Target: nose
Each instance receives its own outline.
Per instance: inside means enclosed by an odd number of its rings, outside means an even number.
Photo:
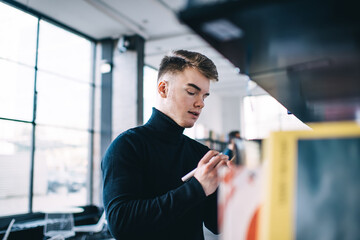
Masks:
[[[204,99],[202,97],[198,97],[196,100],[194,105],[196,105],[194,106],[201,109],[205,106]]]

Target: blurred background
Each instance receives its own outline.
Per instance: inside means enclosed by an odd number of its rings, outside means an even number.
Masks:
[[[272,131],[308,129],[307,122],[345,120],[359,118],[359,71],[354,71],[354,66],[359,66],[358,41],[358,19],[351,6],[338,8],[337,1],[332,1],[310,5],[309,1],[220,1],[152,0],[67,0],[59,1],[37,0],[1,0],[0,5],[0,217],[89,205],[101,206],[101,179],[100,162],[106,148],[117,135],[128,128],[143,124],[147,121],[155,104],[157,71],[161,58],[171,50],[182,49],[201,52],[213,60],[219,71],[219,82],[211,84],[211,96],[206,101],[206,106],[195,126],[186,130],[185,134],[221,152],[227,145],[227,133],[237,129],[243,139],[260,140],[266,139]],[[331,68],[335,80],[321,81]],[[309,9],[319,10],[311,15]],[[298,15],[294,12],[307,13]]]

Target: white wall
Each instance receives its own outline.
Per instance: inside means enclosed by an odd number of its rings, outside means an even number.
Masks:
[[[241,96],[233,96],[229,97],[216,94],[212,93],[205,101],[205,106],[199,119],[196,123],[202,125],[208,130],[212,130],[216,134],[221,136],[221,135],[225,138],[228,133],[233,130],[241,130],[241,113],[240,115],[241,107]]]
[[[231,131],[235,130],[239,130],[240,132],[241,124],[240,112],[241,108],[241,97],[239,96],[234,96],[232,97],[222,97],[222,114],[223,118],[222,125],[222,130],[225,135],[226,135]]]
[[[215,94],[211,94],[205,101],[205,106],[202,111],[202,112],[197,122],[197,124],[202,124],[207,130],[211,130],[215,133],[221,134],[222,132],[222,114],[221,116],[222,108],[221,97]]]
[[[120,53],[119,51],[115,50],[113,58],[113,62],[114,66],[113,71],[113,88],[112,97],[113,101],[112,110],[112,127],[113,139],[115,138],[122,132],[137,125],[137,55],[135,51],[127,51],[124,53]]]

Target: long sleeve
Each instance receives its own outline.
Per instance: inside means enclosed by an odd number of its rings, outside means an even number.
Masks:
[[[217,199],[217,197],[218,191],[215,191],[214,193],[207,197],[205,205],[204,216],[204,223],[206,227],[207,228],[212,232],[215,234],[217,234],[219,233],[218,224]]]
[[[145,151],[139,142],[132,141],[130,137],[125,134],[123,134],[112,143],[103,159],[102,165],[104,184],[103,194],[104,204],[107,215],[110,231],[116,239],[134,239],[148,237],[153,233],[163,234],[164,230],[170,228],[173,224],[179,224],[197,222],[189,211],[194,211],[206,198],[205,194],[199,182],[194,178],[187,182],[158,196],[150,196],[146,194],[148,185],[149,173],[145,170],[151,168],[144,160],[143,155]],[[152,174],[160,174],[155,170]],[[192,219],[185,219],[188,217],[192,217]],[[191,228],[193,226],[183,226]]]

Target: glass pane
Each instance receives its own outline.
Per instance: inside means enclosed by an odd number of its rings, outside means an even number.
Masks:
[[[0,120],[0,197],[0,214],[1,216],[28,212],[28,203],[30,180],[31,145],[31,137],[32,125],[30,124]]]
[[[0,58],[7,58],[19,62],[32,66],[35,66],[36,46],[37,24],[37,18],[0,2],[0,35],[1,33],[0,42]]]
[[[281,118],[281,122],[282,130],[306,130],[306,129],[310,130],[310,127],[308,126],[296,117],[295,115],[291,114],[283,114]]]
[[[74,81],[43,72],[38,71],[38,75],[37,88],[38,92],[37,115],[37,122],[40,123],[60,126],[64,126],[85,129],[89,129],[90,105],[90,93],[91,86],[88,84]]]
[[[156,103],[157,89],[157,77],[158,71],[155,70],[145,65],[144,69],[144,73],[143,92],[143,102],[144,108],[143,113],[144,119],[144,123],[146,123],[150,117],[152,113],[152,107],[154,107]]]
[[[31,121],[33,114],[33,105],[34,83],[34,69],[0,59],[0,117],[17,119]]]
[[[89,133],[84,131],[79,131],[57,128],[38,126],[36,132],[36,143],[34,179],[34,203],[33,207],[34,211],[38,211],[59,210],[86,204],[86,180],[88,164],[88,145]]]
[[[48,71],[79,80],[87,82],[91,82],[91,73],[92,53],[91,42],[85,39],[44,21],[40,21],[39,50],[38,66],[40,70]]]
[[[244,133],[245,137],[249,139],[254,138],[265,138],[269,136],[270,132],[275,131],[285,130],[302,129],[307,129],[308,127],[293,115],[288,115],[285,107],[284,107],[277,101],[272,97],[268,95],[263,95],[259,96],[249,96],[244,98]]]

